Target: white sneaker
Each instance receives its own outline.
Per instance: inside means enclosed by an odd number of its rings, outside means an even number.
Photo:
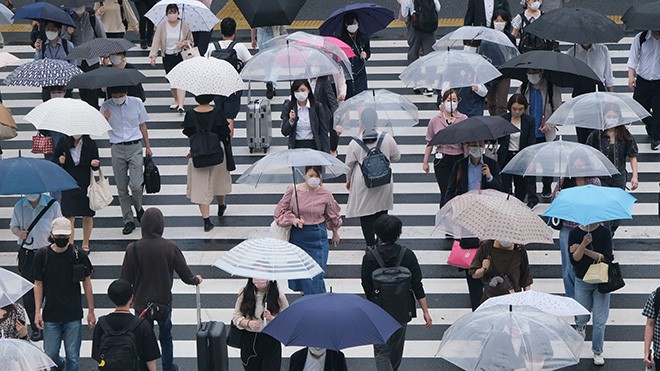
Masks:
[[[599,366],[601,366],[605,364],[605,361],[602,355],[603,354],[598,354],[594,353],[593,357],[593,361],[594,365]]]

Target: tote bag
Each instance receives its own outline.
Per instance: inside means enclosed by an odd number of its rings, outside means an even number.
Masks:
[[[447,264],[456,267],[463,269],[468,269],[470,266],[477,252],[478,248],[463,249],[460,245],[460,240],[455,240],[452,246],[450,254],[447,261]]]
[[[608,264],[601,262],[600,259],[589,267],[582,280],[586,283],[593,284],[600,284],[608,282],[608,272],[609,268]]]
[[[289,241],[291,226],[287,227],[282,227],[278,225],[276,221],[273,221],[270,226],[270,230],[271,236],[272,238],[279,239],[285,241]]]
[[[619,263],[615,262],[612,262],[607,265],[609,266],[608,273],[608,283],[602,283],[598,285],[598,291],[602,293],[609,293],[617,290],[625,286],[625,283],[622,276],[620,268]]]
[[[102,209],[109,205],[112,201],[113,197],[108,180],[104,177],[100,167],[99,170],[99,180],[96,181],[93,170],[90,169],[90,184],[87,191],[87,195],[89,199],[89,208],[94,211],[97,211]]]
[[[32,137],[32,153],[37,154],[53,154],[53,141],[52,137],[39,134]]]

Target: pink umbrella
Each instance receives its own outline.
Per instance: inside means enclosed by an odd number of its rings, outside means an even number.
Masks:
[[[20,65],[21,63],[21,59],[7,52],[1,52],[0,55],[0,68],[10,65]]]
[[[330,42],[339,47],[346,55],[349,58],[355,57],[356,55],[351,47],[340,39],[330,36],[324,36],[325,39]]]

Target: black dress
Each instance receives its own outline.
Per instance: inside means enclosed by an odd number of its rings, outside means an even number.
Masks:
[[[94,159],[99,159],[98,148],[95,141],[85,134],[82,138],[82,146],[79,165],[75,165],[70,152],[73,142],[72,137],[65,137],[54,150],[53,155],[53,162],[63,167],[77,182],[79,189],[68,190],[62,191],[61,207],[62,215],[66,217],[81,216],[94,216],[95,212],[89,208],[89,199],[87,196],[87,190],[90,184],[90,169],[98,171],[98,167],[92,167],[90,163]],[[66,158],[64,165],[60,165],[59,158],[63,153]]]

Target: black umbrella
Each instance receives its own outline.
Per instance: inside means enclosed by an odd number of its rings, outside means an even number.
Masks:
[[[75,47],[67,56],[68,60],[75,59],[86,59],[104,57],[114,54],[127,51],[136,45],[124,38],[113,38],[109,39],[103,38],[96,38]]]
[[[526,73],[527,69],[539,69],[544,70],[544,77],[556,86],[566,87],[586,86],[592,84],[599,84],[602,88],[602,83],[600,79],[590,67],[583,62],[572,56],[563,53],[551,51],[529,51],[511,59],[498,68],[504,77],[512,78],[522,81],[527,81]]]
[[[500,116],[474,116],[451,125],[435,134],[429,145],[449,144],[457,144],[478,141],[495,140],[510,134],[521,131],[518,128]]]
[[[646,30],[660,30],[660,1],[637,4],[630,6],[624,14],[622,18],[624,25],[624,29],[629,30],[637,30],[641,31]]]
[[[145,81],[146,77],[136,69],[127,69],[108,67],[102,67],[79,75],[71,79],[66,86],[67,89],[79,88],[80,89],[96,89],[104,87],[134,86]]]
[[[235,0],[235,3],[245,18],[249,25],[253,28],[267,26],[290,25],[293,21],[304,4],[307,0]]]
[[[92,4],[94,3],[94,1],[86,0],[38,0],[38,2],[46,2],[54,5],[60,7],[72,9],[81,7],[85,5]]]
[[[580,44],[584,44],[614,42],[618,42],[624,35],[622,28],[610,19],[592,10],[583,8],[558,8],[545,13],[539,18],[525,27],[525,31],[545,39],[565,41]]]

